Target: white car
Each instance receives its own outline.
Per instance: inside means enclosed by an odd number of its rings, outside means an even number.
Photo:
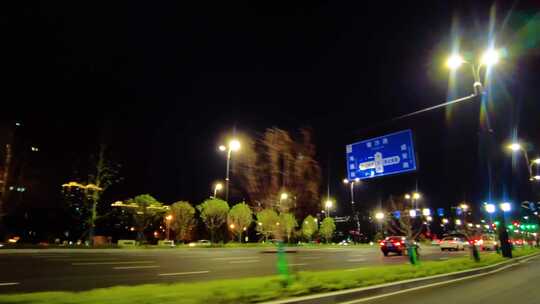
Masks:
[[[196,242],[192,242],[187,245],[190,247],[197,247],[201,246],[205,247],[206,246],[210,246],[211,244],[212,243],[208,240],[200,240]]]
[[[497,250],[499,244],[495,237],[496,236],[484,234],[486,235],[482,235],[480,239],[476,241],[475,242],[476,245],[480,246],[481,250],[493,250],[493,251]]]
[[[468,242],[465,240],[459,237],[453,236],[448,236],[446,237],[445,237],[441,240],[439,245],[441,249],[441,251],[448,250],[456,250],[454,251],[461,250],[465,250],[465,247],[468,246]]]

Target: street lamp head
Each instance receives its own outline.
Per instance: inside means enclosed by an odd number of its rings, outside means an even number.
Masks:
[[[404,198],[405,196],[405,199],[409,200],[407,199],[411,199],[411,195],[409,194],[405,194]]]
[[[385,219],[384,218],[384,213],[382,212],[378,212],[375,214],[375,218],[380,221],[381,220]]]
[[[463,57],[458,54],[453,54],[455,55],[452,55],[448,58],[446,63],[447,67],[453,70],[457,69],[458,68],[465,62],[463,58]]]
[[[489,203],[485,205],[485,210],[490,214],[494,213],[496,210],[496,206],[493,204]]]
[[[281,200],[285,200],[288,199],[288,194],[284,192],[282,194],[281,192],[280,198]]]
[[[461,205],[460,203],[460,207],[463,211],[467,211],[469,207],[467,204],[463,203]]]
[[[512,151],[518,151],[522,149],[522,147],[520,143],[514,142],[516,143],[512,143],[507,146],[507,148],[511,150]]]
[[[172,220],[173,216],[172,218],[172,214],[171,216],[170,214],[166,216],[166,220],[168,221]]]
[[[333,204],[333,203],[329,198],[325,203],[325,207],[329,209],[332,208]]]
[[[511,204],[507,202],[504,202],[500,204],[500,207],[503,212],[509,212],[511,209]]]
[[[481,58],[481,64],[489,67],[490,66],[497,64],[500,58],[500,55],[498,51],[494,49],[489,49],[485,51]]]
[[[225,151],[227,149],[225,145],[221,145],[217,148],[221,151]]]
[[[231,224],[229,225],[230,229],[234,229],[235,227],[235,225],[233,224]]]
[[[223,184],[221,183],[216,183],[215,188],[216,191],[219,191],[223,189]]]
[[[232,151],[238,151],[240,149],[241,145],[239,141],[235,139],[234,139],[229,142],[229,147],[231,150]]]
[[[415,199],[416,200],[421,198],[421,197],[420,193],[416,192],[414,193],[413,194],[413,199]]]
[[[344,184],[348,184],[349,182],[350,181],[346,178],[344,178],[343,181]]]

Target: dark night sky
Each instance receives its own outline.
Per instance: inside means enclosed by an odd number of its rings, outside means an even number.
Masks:
[[[222,178],[225,170],[224,158],[215,149],[222,137],[235,126],[238,130],[252,135],[274,125],[292,131],[302,126],[313,126],[325,183],[330,171],[331,191],[346,206],[347,193],[340,183],[345,174],[344,147],[347,143],[405,128],[414,128],[420,165],[419,173],[385,178],[365,183],[358,194],[363,204],[372,205],[379,195],[401,194],[412,189],[417,181],[430,206],[448,206],[464,199],[478,201],[485,198],[478,173],[478,104],[458,105],[449,110],[436,111],[407,120],[369,129],[374,124],[405,113],[443,102],[447,97],[448,74],[443,67],[443,57],[450,46],[452,21],[458,21],[464,48],[477,51],[486,45],[491,2],[469,1],[415,1],[408,5],[385,1],[323,4],[314,2],[224,2],[191,4],[187,1],[169,2],[115,2],[85,4],[75,1],[65,3],[44,1],[3,8],[1,17],[3,46],[1,51],[3,80],[2,119],[22,119],[31,137],[42,149],[51,184],[67,180],[77,163],[85,161],[101,139],[112,148],[114,160],[122,164],[125,181],[109,191],[110,199],[120,199],[147,192],[166,202],[186,199],[197,202],[208,196],[211,181]],[[521,1],[511,11],[512,3],[498,3],[495,25],[500,45],[508,48],[509,56],[496,72],[495,116],[500,140],[508,138],[514,127],[519,127],[519,135],[540,149],[539,96],[537,70],[539,66],[539,45],[532,32],[523,38],[523,29],[535,14],[538,27],[538,5]],[[508,185],[522,200],[528,193],[520,176]],[[471,79],[463,72],[457,95],[470,94]],[[518,56],[510,52],[515,49],[522,49]]]

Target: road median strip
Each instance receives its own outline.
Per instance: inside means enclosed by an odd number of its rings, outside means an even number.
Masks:
[[[459,257],[444,261],[427,261],[415,266],[406,264],[364,267],[354,271],[335,270],[329,271],[302,271],[291,274],[289,285],[279,276],[207,281],[190,283],[175,283],[149,284],[133,286],[118,286],[81,292],[44,292],[8,295],[0,295],[0,303],[15,303],[68,304],[113,302],[117,304],[135,304],[150,303],[168,304],[177,303],[180,298],[183,304],[210,303],[230,304],[235,303],[257,303],[262,302],[278,304],[338,303],[357,300],[361,297],[377,296],[381,293],[396,292],[421,285],[432,284],[491,271],[497,268],[507,267],[525,260],[521,258],[508,260],[494,253],[482,254],[481,262],[474,262],[470,257]],[[536,249],[514,250],[515,257],[537,255],[540,251]]]

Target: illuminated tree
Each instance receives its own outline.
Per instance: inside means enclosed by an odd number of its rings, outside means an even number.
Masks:
[[[304,220],[301,227],[302,235],[310,242],[313,236],[317,231],[318,230],[318,226],[317,219],[316,219],[310,215],[308,215]]]
[[[178,202],[174,203],[170,206],[170,214],[172,217],[170,225],[171,229],[177,232],[175,236],[177,240],[185,241],[189,239],[189,235],[195,224],[195,208],[190,205],[189,202],[183,201]]]
[[[278,231],[280,218],[274,210],[270,209],[264,209],[256,214],[257,220],[257,231],[264,236],[266,242],[270,235],[276,235]]]
[[[283,213],[281,214],[280,215],[280,221],[281,225],[280,226],[283,231],[285,236],[288,244],[290,241],[290,237],[291,237],[293,233],[295,228],[299,226],[296,219],[292,213]]]
[[[331,240],[336,227],[334,220],[330,217],[326,217],[322,222],[319,231],[320,235],[325,239],[327,243]]]
[[[251,210],[249,206],[244,202],[235,205],[231,208],[228,214],[228,224],[232,225],[231,232],[237,236],[240,243],[242,242],[242,233],[249,227],[253,220],[253,215]]]
[[[208,229],[210,233],[211,241],[214,242],[215,240],[215,233],[226,223],[227,217],[229,211],[229,207],[228,203],[220,199],[215,198],[211,198],[206,200],[201,204],[196,207],[200,212],[200,216],[203,221]]]

